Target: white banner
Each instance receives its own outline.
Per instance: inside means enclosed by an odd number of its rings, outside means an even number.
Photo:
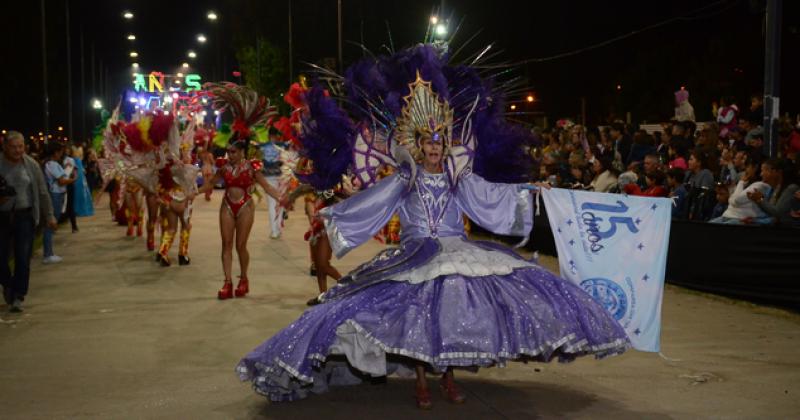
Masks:
[[[671,217],[671,199],[655,198],[559,189],[541,190],[558,253],[561,276],[575,283],[605,306],[626,331],[634,347],[638,350],[656,352],[660,350],[660,328],[661,308]]]

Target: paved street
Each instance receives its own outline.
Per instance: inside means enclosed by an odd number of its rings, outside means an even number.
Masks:
[[[60,265],[42,266],[40,252],[34,258],[31,288],[23,315],[10,314],[0,305],[0,419],[117,418],[214,419],[276,418],[383,419],[419,417],[424,418],[796,418],[800,412],[800,315],[667,287],[664,297],[662,355],[634,351],[605,361],[580,360],[572,364],[511,364],[508,368],[458,374],[469,398],[464,406],[449,405],[436,393],[432,413],[419,412],[414,406],[412,381],[390,377],[386,384],[342,388],[295,403],[271,404],[236,379],[234,368],[240,357],[301,314],[306,300],[316,293],[316,283],[308,274],[308,250],[302,236],[307,224],[300,209],[291,213],[282,239],[269,240],[265,203],[260,203],[249,248],[251,253],[251,293],[247,298],[219,302],[215,295],[222,281],[217,217],[221,192],[216,190],[212,202],[196,202],[190,267],[159,268],[145,248],[144,239],[125,238],[123,228],[111,223],[105,199],[95,217],[79,220],[81,231],[72,235],[66,227],[56,235],[56,252],[65,258]],[[374,240],[335,264],[344,273],[381,249]],[[543,264],[555,268],[555,259],[545,258]]]

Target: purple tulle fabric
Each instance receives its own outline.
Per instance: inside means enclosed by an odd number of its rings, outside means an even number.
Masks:
[[[467,277],[460,275],[449,275],[417,284],[392,281],[377,283],[346,297],[331,300],[308,310],[297,320],[258,347],[242,359],[237,368],[241,379],[252,381],[256,391],[275,401],[291,401],[325,389],[331,376],[329,368],[331,347],[337,339],[337,329],[344,324],[355,330],[373,346],[392,356],[405,356],[405,364],[412,367],[415,360],[429,364],[436,372],[451,367],[484,367],[505,365],[507,361],[570,361],[579,356],[593,354],[598,358],[618,354],[626,350],[630,344],[625,332],[603,307],[576,286],[541,268],[516,269],[506,276]]]

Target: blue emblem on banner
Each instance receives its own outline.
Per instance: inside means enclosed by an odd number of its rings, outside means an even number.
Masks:
[[[580,283],[580,287],[593,297],[596,301],[603,305],[614,317],[618,321],[622,319],[626,313],[628,308],[629,300],[624,290],[614,282],[608,279],[602,278],[592,278],[584,280]]]

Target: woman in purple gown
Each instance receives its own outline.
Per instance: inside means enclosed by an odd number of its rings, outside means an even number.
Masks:
[[[339,284],[320,296],[320,303],[244,357],[236,368],[242,380],[251,380],[256,391],[275,401],[290,401],[325,391],[329,385],[353,384],[370,377],[381,377],[392,373],[416,375],[416,397],[419,408],[432,407],[425,371],[441,374],[440,386],[449,402],[460,403],[465,399],[453,380],[453,369],[503,366],[509,361],[568,361],[590,353],[599,358],[621,353],[629,347],[628,337],[613,317],[584,291],[500,245],[466,239],[462,215],[497,234],[528,237],[533,221],[532,197],[527,184],[490,183],[455,160],[448,160],[459,146],[450,141],[452,117],[427,84],[429,102],[443,106],[445,112],[422,116],[417,122],[400,120],[395,134],[417,151],[418,165],[398,165],[400,170],[369,188],[321,212],[335,256],[339,257],[373,237],[397,211],[402,223],[401,245],[389,248],[342,278]],[[414,117],[415,89],[424,94],[418,79],[406,100],[406,119]]]

